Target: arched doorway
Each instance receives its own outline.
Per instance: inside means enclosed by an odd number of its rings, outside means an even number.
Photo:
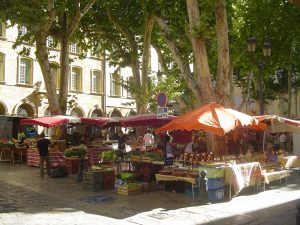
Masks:
[[[114,126],[110,127],[110,138],[114,140],[118,139],[117,138],[117,133],[118,129],[120,129],[120,127],[118,128],[117,126]],[[113,117],[118,118],[122,117],[122,115],[120,111],[116,109],[114,109],[111,114],[110,117]]]
[[[102,117],[103,116],[103,112],[99,109],[94,109],[91,113],[91,117]]]
[[[79,117],[83,117],[83,113],[81,109],[77,107],[78,108],[73,108],[70,113],[70,116]]]
[[[5,104],[4,103],[0,101],[0,115],[6,115],[7,111],[7,108]]]
[[[17,109],[17,116],[22,117],[34,117],[34,111],[32,107],[30,106],[32,105],[26,104],[21,104]]]

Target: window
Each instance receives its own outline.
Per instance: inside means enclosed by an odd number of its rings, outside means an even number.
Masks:
[[[118,74],[111,74],[111,95],[116,96],[120,96],[121,92],[121,88],[120,81],[121,83],[120,75]]]
[[[50,63],[51,69],[51,76],[53,76],[55,80],[56,89],[59,89],[60,85],[60,81],[59,70],[59,65],[56,63]]]
[[[91,89],[92,93],[101,93],[102,95],[103,91],[103,76],[102,71],[96,70],[92,70],[91,85]]]
[[[72,54],[73,53],[80,54],[81,52],[81,51],[77,44],[76,43],[72,43],[71,45],[70,43],[69,50]]]
[[[25,26],[21,26],[19,29],[19,35],[25,35],[27,32],[27,28]]]
[[[21,84],[31,84],[32,82],[32,60],[28,58],[20,58],[19,64],[19,68],[18,83]]]
[[[81,73],[81,68],[76,67],[72,67],[71,71],[70,82],[70,90],[77,91],[81,91],[81,77],[82,71]]]
[[[52,36],[48,36],[47,39],[46,46],[49,48],[58,48],[58,43]]]
[[[6,36],[5,31],[5,24],[0,22],[0,37],[5,37]]]
[[[4,61],[5,63],[4,58],[5,60],[4,54],[0,53],[0,82],[3,82],[4,80]]]

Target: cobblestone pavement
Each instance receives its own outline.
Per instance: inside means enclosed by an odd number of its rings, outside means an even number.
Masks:
[[[55,179],[46,177],[40,178],[38,169],[19,164],[12,165],[7,163],[0,163],[0,225],[6,225],[65,224],[71,225],[100,224],[177,224],[205,224],[210,225],[225,224],[254,225],[258,224],[275,225],[295,225],[296,204],[300,199],[300,172],[292,172],[287,186],[276,184],[271,186],[264,192],[252,193],[247,192],[235,197],[231,200],[212,204],[201,204],[197,198],[188,197],[182,194],[167,192],[147,192],[133,196],[118,196],[115,191],[90,192],[83,189],[82,184],[76,182],[76,176],[72,175],[66,178]],[[109,197],[108,200],[95,203],[90,203],[82,200],[94,196]]]

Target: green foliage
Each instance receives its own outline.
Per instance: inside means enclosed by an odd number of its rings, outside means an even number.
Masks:
[[[105,160],[106,161],[115,161],[117,158],[117,152],[114,150],[107,150],[109,151],[105,151],[100,154],[101,159]]]
[[[81,158],[86,156],[87,152],[87,149],[83,147],[79,147],[75,148],[69,149],[64,152],[64,156],[67,157],[77,157]]]

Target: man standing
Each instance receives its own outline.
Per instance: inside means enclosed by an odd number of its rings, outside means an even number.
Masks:
[[[152,148],[154,143],[154,136],[152,135],[150,130],[148,129],[146,134],[145,134],[143,138],[144,144],[146,148],[146,151]]]
[[[43,177],[44,177],[44,161],[46,161],[46,165],[47,171],[48,176],[51,176],[50,159],[49,155],[49,151],[48,149],[50,144],[51,144],[50,140],[45,138],[45,134],[43,133],[40,134],[40,138],[37,142],[37,147],[39,152],[40,160],[40,176]]]

